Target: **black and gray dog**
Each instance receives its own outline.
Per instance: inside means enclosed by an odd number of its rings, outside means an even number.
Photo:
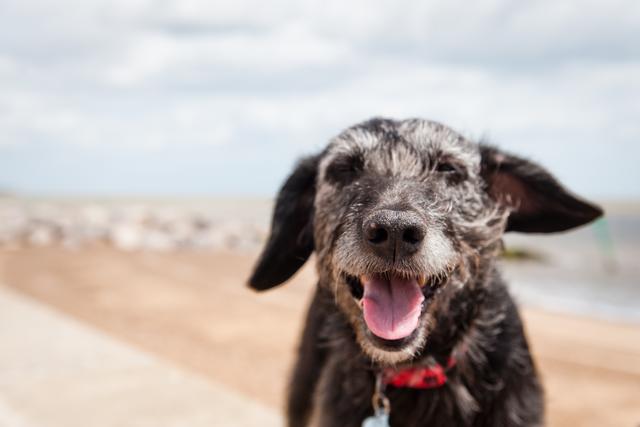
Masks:
[[[389,409],[391,426],[532,426],[544,424],[543,394],[516,306],[497,270],[497,260],[502,248],[502,235],[506,230],[533,233],[561,232],[587,223],[602,215],[601,209],[572,195],[540,166],[482,144],[474,143],[439,123],[416,119],[401,121],[374,119],[350,128],[335,138],[321,154],[302,160],[286,181],[277,198],[270,237],[250,279],[250,287],[263,291],[287,281],[315,250],[319,281],[308,315],[289,392],[288,426],[354,427],[364,425],[385,425]]]

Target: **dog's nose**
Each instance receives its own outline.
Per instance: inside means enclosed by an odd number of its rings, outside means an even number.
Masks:
[[[363,234],[366,244],[378,255],[382,257],[396,259],[411,255],[418,251],[426,234],[426,227],[421,217],[416,213],[409,211],[387,210],[380,210],[368,216],[363,223]]]

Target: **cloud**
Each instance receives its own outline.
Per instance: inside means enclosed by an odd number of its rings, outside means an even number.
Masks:
[[[54,3],[16,0],[0,3],[0,168],[0,182],[34,189],[45,188],[53,177],[37,181],[4,166],[8,152],[37,155],[44,144],[91,163],[109,151],[137,154],[171,152],[175,155],[153,157],[154,161],[167,163],[174,159],[215,152],[237,169],[244,153],[251,152],[257,163],[277,165],[274,177],[266,178],[272,192],[293,156],[314,150],[345,126],[374,115],[431,117],[454,126],[472,137],[489,137],[495,142],[549,164],[575,188],[605,195],[640,195],[628,182],[640,180],[630,155],[614,161],[613,154],[634,149],[640,136],[640,78],[640,36],[640,3],[630,1],[509,2],[505,0],[420,2],[416,0],[364,2],[278,0],[267,5],[256,0],[238,2],[121,0],[64,0]],[[601,182],[592,183],[588,172],[601,169],[603,157],[620,166]],[[241,174],[228,182],[230,192],[251,189],[255,184]],[[108,182],[119,169],[103,167],[101,180]],[[73,180],[60,177],[61,187],[73,191]],[[204,177],[208,168],[194,158]],[[221,161],[217,175],[230,167]],[[164,169],[137,162],[139,168]],[[107,157],[122,162],[116,154]]]

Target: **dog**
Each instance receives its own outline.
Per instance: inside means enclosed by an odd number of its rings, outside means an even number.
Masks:
[[[289,427],[426,426],[537,426],[544,424],[544,396],[517,308],[497,268],[504,232],[551,233],[572,229],[602,216],[602,209],[571,194],[551,174],[537,164],[482,143],[473,142],[441,123],[421,119],[395,120],[375,118],[344,130],[319,154],[301,160],[282,187],[276,200],[269,238],[249,280],[250,287],[261,292],[286,282],[315,251],[319,281],[308,312],[289,389],[287,412]]]

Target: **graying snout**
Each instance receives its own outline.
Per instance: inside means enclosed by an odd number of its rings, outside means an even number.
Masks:
[[[423,219],[416,213],[411,211],[401,210],[382,209],[375,211],[366,217],[363,223],[363,237],[366,245],[377,255],[383,258],[395,261],[404,257],[411,256],[419,250],[426,234],[426,226]]]

